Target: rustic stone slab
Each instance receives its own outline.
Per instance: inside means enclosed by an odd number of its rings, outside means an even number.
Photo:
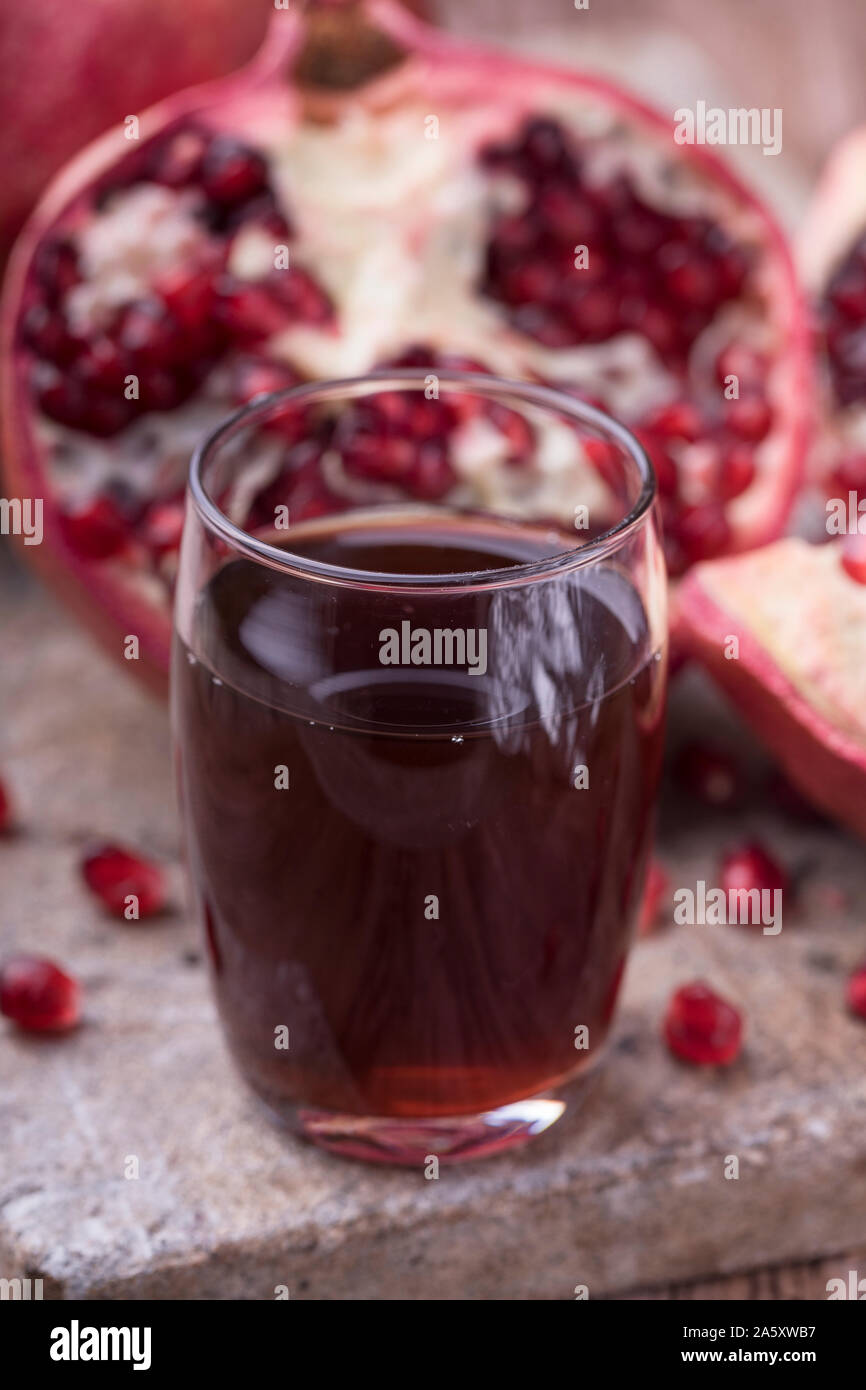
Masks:
[[[567,1299],[584,1283],[595,1298],[812,1260],[866,1244],[866,1030],[842,1009],[845,975],[866,953],[862,908],[866,879],[862,847],[827,825],[792,824],[778,815],[702,822],[686,807],[668,811],[661,846],[675,885],[710,877],[720,843],[753,829],[765,836],[801,876],[800,909],[777,938],[730,928],[672,928],[639,945],[632,959],[613,1049],[583,1109],[521,1153],[424,1179],[421,1173],[376,1170],[323,1155],[274,1130],[235,1078],[222,1048],[194,927],[183,911],[164,710],[106,662],[45,597],[11,581],[0,588],[0,768],[16,790],[22,833],[0,844],[0,950],[39,949],[67,962],[85,984],[87,1017],[75,1036],[35,1041],[0,1027],[0,1275],[43,1277],[47,1297],[273,1298],[275,1285],[288,1285],[292,1297],[339,1299]],[[170,861],[178,910],[155,924],[117,924],[102,918],[79,885],[74,866],[84,839],[108,831]],[[677,1065],[658,1042],[659,1019],[672,986],[703,975],[746,1009],[749,1031],[745,1055],[728,1073],[710,1076]],[[705,695],[685,689],[678,698],[678,721],[707,719]],[[724,1159],[735,1153],[740,1159],[740,1180],[725,1180]],[[138,1160],[139,1178],[125,1178],[130,1156]]]

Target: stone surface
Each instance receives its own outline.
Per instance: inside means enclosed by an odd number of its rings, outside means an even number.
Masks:
[[[0,1276],[41,1275],[48,1297],[273,1298],[275,1285],[288,1285],[292,1297],[336,1299],[567,1299],[584,1283],[592,1298],[720,1279],[727,1274],[830,1257],[866,1244],[866,1028],[843,1012],[844,977],[865,954],[863,848],[827,824],[791,821],[768,811],[702,818],[690,807],[666,806],[661,849],[674,886],[711,878],[721,847],[747,832],[759,832],[799,877],[799,903],[777,938],[735,928],[665,928],[634,950],[611,1054],[581,1112],[518,1154],[443,1172],[438,1182],[413,1172],[376,1170],[323,1155],[275,1131],[233,1075],[220,1042],[195,929],[185,914],[172,802],[166,712],[95,651],[50,601],[11,577],[0,588],[0,773],[13,787],[21,832],[0,842],[0,952],[32,948],[55,956],[82,978],[86,1004],[84,1026],[64,1039],[32,1040],[0,1025]],[[170,862],[176,910],[158,922],[126,925],[104,918],[79,883],[75,864],[87,838],[108,832]],[[746,1010],[748,1033],[744,1056],[729,1072],[707,1074],[678,1065],[659,1043],[659,1022],[672,987],[702,975]],[[676,723],[706,727],[707,697],[686,683],[675,702]],[[795,1287],[819,1296],[840,1258],[809,1267]],[[740,1158],[739,1181],[723,1177],[727,1155]],[[765,1298],[773,1282],[737,1281]],[[131,1157],[138,1160],[138,1179],[126,1178]]]

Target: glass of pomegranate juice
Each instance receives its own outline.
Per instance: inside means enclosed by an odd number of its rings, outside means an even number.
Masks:
[[[225,1036],[239,1070],[274,1114],[298,1133],[342,1155],[407,1164],[475,1158],[539,1134],[561,1115],[604,1050],[645,880],[661,752],[666,671],[666,588],[650,465],[639,443],[615,421],[568,394],[472,372],[419,367],[375,372],[362,379],[313,383],[256,399],[216,429],[193,459],[177,588],[173,716],[189,868]]]

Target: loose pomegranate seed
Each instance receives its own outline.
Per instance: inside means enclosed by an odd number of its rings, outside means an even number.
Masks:
[[[851,1013],[860,1018],[866,1019],[866,962],[849,976],[846,993],[848,1007]]]
[[[11,827],[12,821],[12,814],[11,801],[7,789],[0,780],[0,835],[8,832]]]
[[[22,1030],[37,1032],[59,1032],[68,1030],[75,1026],[80,1017],[80,990],[77,982],[52,961],[44,957],[21,955],[7,960],[0,969],[0,1013],[11,1019]]]
[[[696,742],[688,744],[681,749],[674,763],[674,774],[678,784],[699,801],[715,808],[730,808],[742,803],[744,791],[743,770],[735,757],[726,751],[706,744]]]
[[[856,582],[860,584],[866,584],[866,535],[856,532],[845,536],[842,543],[841,556],[841,564],[846,573]]]
[[[652,860],[649,867],[638,922],[638,936],[645,936],[650,934],[658,921],[663,903],[669,892],[669,878],[656,860]]]
[[[234,205],[246,201],[267,186],[267,162],[258,152],[229,136],[217,136],[211,143],[204,156],[201,172],[201,182],[207,197],[222,205]]]
[[[81,869],[85,884],[97,895],[112,914],[123,917],[127,908],[127,898],[134,897],[137,901],[138,918],[144,918],[154,914],[164,907],[166,900],[164,876],[160,867],[128,850],[113,844],[103,844],[94,848],[82,861]]]
[[[679,1059],[695,1065],[730,1065],[739,1055],[742,1043],[742,1019],[737,1009],[701,980],[680,987],[675,993],[669,1003],[663,1026],[664,1037],[671,1052]]]
[[[128,520],[110,496],[103,495],[61,513],[60,524],[66,542],[75,553],[86,559],[103,560],[119,554],[126,546],[129,536],[129,525]]]
[[[722,860],[720,875],[721,885],[727,895],[742,892],[748,893],[754,890],[785,893],[788,887],[787,874],[762,846],[754,842],[749,842],[729,851]]]

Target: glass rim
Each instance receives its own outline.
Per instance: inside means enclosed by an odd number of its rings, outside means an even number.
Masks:
[[[323,582],[405,592],[412,590],[489,588],[529,581],[592,564],[616,550],[648,520],[657,492],[655,473],[645,447],[628,428],[607,413],[557,388],[484,373],[422,367],[375,370],[359,376],[318,380],[257,396],[226,417],[196,445],[189,467],[188,494],[203,525],[238,552],[271,568]],[[210,495],[204,481],[205,470],[221,448],[235,436],[282,404],[358,398],[390,389],[418,388],[432,375],[441,387],[498,399],[510,397],[528,405],[551,410],[592,427],[601,437],[615,441],[636,466],[641,487],[627,513],[593,540],[538,560],[520,561],[501,569],[420,575],[369,571],[312,559],[258,538],[231,520]],[[518,525],[525,524],[525,518],[477,511],[473,514]],[[394,508],[418,504],[409,499]]]

